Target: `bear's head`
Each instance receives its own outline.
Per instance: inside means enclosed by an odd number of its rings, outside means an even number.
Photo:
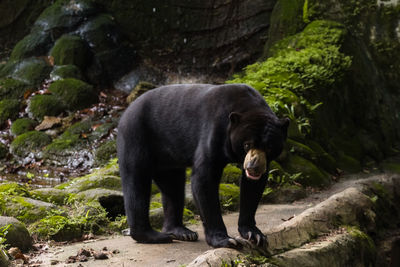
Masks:
[[[250,111],[245,113],[238,113],[234,112],[230,114],[229,119],[230,119],[229,134],[231,149],[235,157],[238,161],[243,162],[243,169],[245,170],[247,178],[257,180],[266,172],[269,162],[277,158],[282,151],[285,140],[287,136],[287,131],[289,123],[289,119],[279,119],[272,113],[261,111]]]

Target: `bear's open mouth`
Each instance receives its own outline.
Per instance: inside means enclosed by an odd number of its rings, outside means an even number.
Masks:
[[[247,169],[245,170],[247,178],[254,180],[256,180],[261,179],[259,178],[263,175],[260,173],[258,173],[252,170]]]

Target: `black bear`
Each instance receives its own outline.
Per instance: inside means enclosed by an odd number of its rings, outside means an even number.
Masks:
[[[188,165],[192,167],[191,183],[194,199],[203,222],[207,244],[216,247],[234,247],[241,246],[235,240],[229,237],[221,215],[219,199],[219,183],[224,166],[228,163],[243,163],[243,176],[240,183],[240,210],[238,229],[241,236],[261,246],[266,244],[266,238],[256,226],[255,217],[256,210],[266,184],[269,161],[274,159],[281,153],[287,133],[288,119],[278,119],[268,106],[263,97],[254,88],[241,84],[217,85],[193,84],[191,85],[170,85],[154,89],[142,95],[129,106],[121,118],[118,128],[117,148],[123,189],[125,208],[131,237],[138,242],[147,243],[171,243],[173,239],[191,241],[197,240],[198,234],[183,226],[182,219],[184,204],[185,170]],[[149,207],[152,179],[157,184],[161,192],[164,212],[164,224],[161,232],[153,230],[149,222]]]

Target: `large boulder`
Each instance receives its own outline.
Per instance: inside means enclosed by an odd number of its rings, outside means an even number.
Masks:
[[[10,152],[20,157],[23,157],[29,154],[34,151],[39,151],[45,146],[51,143],[51,138],[46,134],[42,132],[36,131],[30,131],[20,135],[14,139],[10,146]]]
[[[50,50],[50,55],[54,60],[55,65],[69,65],[67,64],[75,65],[82,69],[86,67],[89,57],[89,50],[86,43],[78,36],[70,35],[64,35],[58,39],[55,43],[51,51]]]
[[[5,226],[7,230],[7,234],[4,237],[6,241],[6,244],[10,246],[11,247],[18,247],[21,251],[25,251],[29,250],[32,246],[32,239],[27,229],[24,225],[23,223],[12,217],[10,217],[0,216],[0,229],[4,228]]]

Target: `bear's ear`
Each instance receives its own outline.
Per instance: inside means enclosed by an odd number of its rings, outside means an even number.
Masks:
[[[229,118],[231,123],[233,124],[237,124],[239,123],[241,118],[241,114],[236,112],[233,112],[229,114]]]

